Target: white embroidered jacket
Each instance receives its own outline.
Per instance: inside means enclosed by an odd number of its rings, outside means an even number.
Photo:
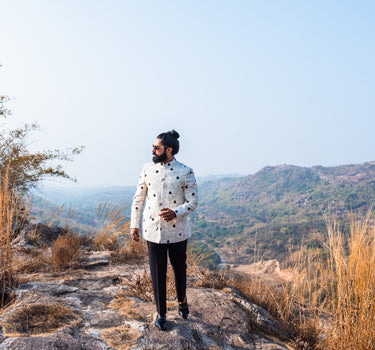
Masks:
[[[144,205],[142,228],[142,235],[144,239],[156,243],[173,243],[185,240],[191,236],[191,232],[190,227],[187,221],[187,215],[191,213],[198,205],[198,196],[197,185],[193,170],[174,159],[169,163],[149,163],[145,164],[142,170],[134,197],[131,212],[131,228],[140,228],[142,210]],[[162,208],[168,208],[174,210],[176,214],[176,218],[169,222],[164,221],[159,215]]]

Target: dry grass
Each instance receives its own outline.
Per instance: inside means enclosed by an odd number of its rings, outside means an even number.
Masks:
[[[125,206],[121,203],[117,204],[119,205],[113,206],[107,202],[99,206],[97,216],[98,220],[102,221],[103,225],[97,234],[95,239],[94,246],[96,250],[115,250],[119,248],[120,243],[129,233],[130,221],[126,220],[125,210]]]
[[[110,303],[109,307],[111,308],[118,309],[120,314],[121,314],[128,318],[133,319],[140,321],[146,321],[146,319],[142,313],[134,307],[136,304],[136,302],[128,296],[126,292],[122,291],[116,295],[114,300]]]
[[[43,243],[41,235],[36,226],[35,225],[34,229],[30,230],[27,236],[27,243],[34,246],[39,247],[43,245]]]
[[[207,259],[214,254],[213,252],[203,251],[198,250],[194,240],[193,240],[189,242],[187,249],[187,262],[186,260],[187,268],[187,273],[190,275],[200,275],[202,270],[206,270],[203,267]]]
[[[78,234],[79,244],[82,247],[86,247],[90,248],[94,245],[94,241],[93,238],[85,234],[80,234],[79,236]]]
[[[14,299],[14,290],[17,286],[17,277],[12,266],[13,266],[13,251],[11,247],[11,242],[14,237],[14,229],[15,219],[20,215],[18,199],[14,192],[9,189],[8,180],[9,170],[6,170],[5,177],[0,176],[0,254],[0,308],[4,307]]]
[[[137,340],[141,337],[141,333],[136,329],[132,328],[129,324],[124,324],[124,325],[116,327],[106,329],[101,332],[101,336],[104,341],[109,345],[115,349],[120,350],[128,350],[134,348],[137,344]]]
[[[141,273],[135,275],[123,280],[123,284],[127,287],[126,294],[128,296],[133,296],[147,302],[152,302],[154,299],[152,284],[151,275],[146,269]],[[168,267],[167,276],[167,281],[166,285],[167,289],[167,299],[171,301],[176,299],[175,290],[175,285],[174,276],[172,268]]]
[[[194,284],[198,287],[203,287],[221,290],[229,285],[230,285],[230,280],[225,273],[226,272],[209,271],[208,269],[201,269],[199,273],[199,280]]]
[[[247,278],[216,273],[200,269],[198,285],[219,289],[227,286],[236,288],[245,297],[250,301],[268,310],[274,317],[280,321],[291,337],[291,346],[296,349],[353,350],[366,350],[374,348],[375,340],[375,228],[369,216],[363,221],[356,221],[352,217],[350,237],[346,240],[335,221],[328,222],[328,236],[326,250],[324,257],[318,250],[301,250],[294,258],[294,274],[298,278],[293,282],[276,282],[269,280],[265,280],[258,276]]]
[[[146,260],[147,256],[147,246],[146,241],[142,239],[138,242],[133,241],[128,235],[124,240],[123,246],[112,252],[111,251],[111,256],[112,262],[117,263],[130,263],[128,264],[142,263]]]
[[[67,326],[73,326],[77,324],[81,321],[81,318],[77,315],[69,308],[60,304],[48,304],[37,303],[33,304],[24,305],[9,315],[2,324],[2,326],[6,336],[22,336],[40,334],[52,332]]]
[[[56,240],[52,245],[51,250],[52,254],[51,258],[52,264],[56,270],[60,270],[75,266],[79,263],[80,259],[80,252],[79,248],[80,240],[78,236],[77,236],[70,233],[65,235],[59,236]]]
[[[20,261],[14,265],[14,269],[16,273],[32,273],[44,271],[45,272],[51,269],[51,259],[47,256],[48,254],[46,250],[42,251],[37,249],[33,250],[27,251],[27,255],[22,256],[21,261]]]
[[[326,336],[322,341],[319,348],[329,350],[333,349],[358,350],[373,349],[375,342],[375,228],[371,221],[370,212],[365,221],[357,221],[352,216],[350,235],[347,244],[336,222],[328,223],[329,245],[329,258],[323,274],[324,307],[330,315],[331,323],[327,324],[325,330]]]

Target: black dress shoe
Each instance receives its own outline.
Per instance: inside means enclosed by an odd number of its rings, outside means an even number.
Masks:
[[[166,316],[161,316],[159,314],[155,322],[156,328],[157,326],[160,330],[165,331],[167,327],[167,325]]]
[[[179,309],[178,313],[181,317],[185,319],[187,318],[189,314],[189,310],[188,305],[187,303],[181,303],[183,304],[179,304]]]

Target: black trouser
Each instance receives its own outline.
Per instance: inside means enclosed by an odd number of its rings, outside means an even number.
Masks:
[[[183,302],[186,294],[186,258],[187,240],[175,243],[159,244],[147,241],[149,260],[155,301],[158,313],[162,316],[166,315],[166,284],[167,262],[167,255],[169,252],[169,257],[174,273],[177,296],[178,302]]]

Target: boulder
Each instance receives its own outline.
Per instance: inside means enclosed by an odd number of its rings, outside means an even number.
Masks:
[[[12,243],[14,247],[18,249],[27,247],[27,245],[38,247],[46,245],[49,246],[61,235],[65,235],[68,231],[60,227],[54,226],[50,227],[41,223],[36,224],[29,224],[24,227],[13,241]]]

